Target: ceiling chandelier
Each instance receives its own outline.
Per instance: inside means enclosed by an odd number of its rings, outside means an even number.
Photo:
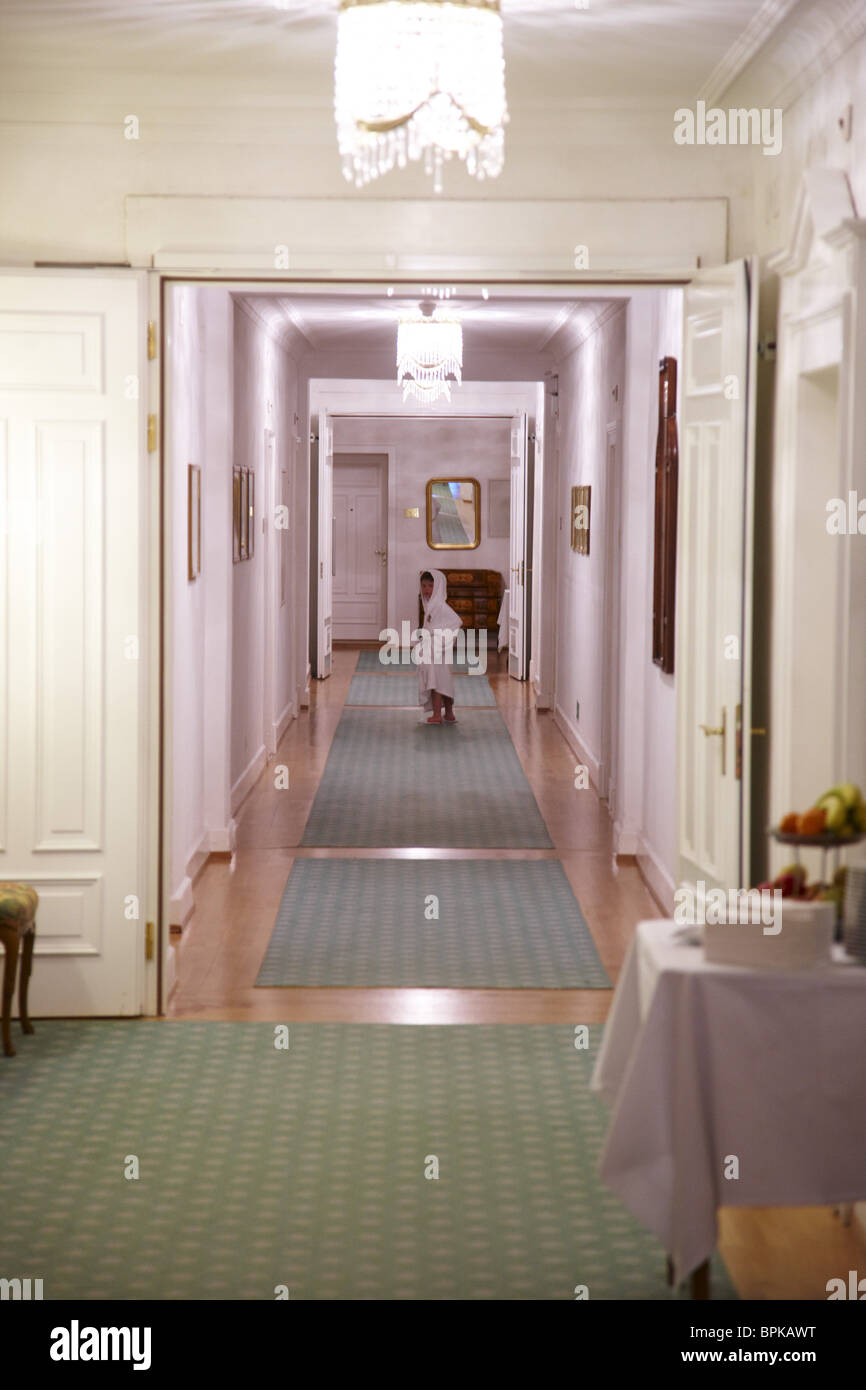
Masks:
[[[459,320],[442,316],[432,300],[423,300],[419,305],[419,313],[401,317],[398,327],[397,348],[397,380],[403,387],[403,400],[407,400],[410,394],[425,402],[434,402],[442,396],[451,401],[449,375],[460,384],[462,377],[462,326]]]
[[[394,168],[422,158],[438,193],[442,187],[442,164],[455,155],[465,161],[468,171],[480,179],[498,176],[504,163],[504,126],[507,120],[502,29],[499,0],[340,0],[335,68],[335,110],[339,148],[346,178],[361,186]]]

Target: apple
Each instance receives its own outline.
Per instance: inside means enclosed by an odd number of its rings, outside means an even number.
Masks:
[[[801,891],[805,885],[808,877],[808,872],[804,865],[797,863],[792,863],[782,868],[776,880],[777,885],[782,878],[789,878],[793,881],[795,893]]]

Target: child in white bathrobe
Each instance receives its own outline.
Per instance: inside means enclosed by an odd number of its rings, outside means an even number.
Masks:
[[[423,638],[418,666],[419,680],[419,704],[426,709],[433,709],[427,723],[442,725],[444,705],[444,723],[457,723],[454,713],[454,642],[457,632],[463,625],[460,617],[447,603],[447,586],[444,574],[436,569],[421,573],[421,597],[425,616],[423,630],[429,637]]]

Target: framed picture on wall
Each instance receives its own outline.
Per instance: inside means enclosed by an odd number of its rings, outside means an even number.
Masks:
[[[238,563],[241,559],[241,476],[242,470],[234,467],[232,478],[232,553],[233,563]]]
[[[591,485],[571,487],[571,549],[577,553],[588,556],[590,552],[590,527]]]
[[[243,468],[239,470],[240,476],[240,508],[239,519],[240,541],[240,560],[244,562],[248,557],[249,523],[249,469]]]
[[[201,570],[201,470],[200,466],[188,464],[188,579],[194,582]]]
[[[664,357],[659,364],[658,431],[655,464],[655,521],[654,544],[652,661],[668,674],[674,672],[677,527],[678,447],[676,412],[677,380],[677,363],[674,357]]]

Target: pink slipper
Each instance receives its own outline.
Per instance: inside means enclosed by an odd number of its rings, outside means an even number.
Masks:
[[[432,716],[427,720],[428,725],[429,724],[441,725],[443,719]]]
[[[444,722],[449,723],[457,723],[456,717],[452,715],[449,719],[448,715],[444,717]]]

